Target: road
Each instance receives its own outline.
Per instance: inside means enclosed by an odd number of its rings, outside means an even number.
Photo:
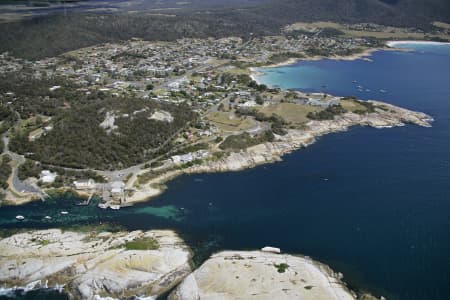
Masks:
[[[12,161],[12,187],[9,188],[19,195],[25,193],[31,193],[38,194],[42,199],[47,195],[36,186],[26,182],[19,179],[18,174],[18,170],[20,166],[26,161],[25,157],[16,153],[9,151],[9,141],[8,132],[5,132],[2,137],[4,144],[4,154],[9,155]]]
[[[9,150],[9,142],[8,133],[6,133],[2,136],[5,146],[5,153],[11,156],[13,162],[13,189],[20,193],[37,193],[41,195],[44,194],[39,188],[21,180],[18,177],[18,169],[25,161],[25,157]],[[95,170],[94,171],[107,178],[109,182],[116,181],[123,181],[131,174],[137,174],[143,169],[145,165],[150,164],[161,159],[165,155],[161,155],[143,163],[120,170],[111,171]],[[211,69],[218,68],[229,63],[228,61],[220,61],[213,63],[208,63],[209,60],[203,62],[203,64],[186,72],[185,74],[172,78],[158,86],[154,87],[154,90],[161,89],[167,89],[171,83],[193,74],[193,73]],[[152,150],[152,152],[156,152],[169,144],[172,140],[180,135],[184,131],[192,125],[188,122],[157,148]],[[216,111],[218,106],[226,99],[224,99],[214,106],[203,113],[202,116],[212,111]],[[53,167],[59,167],[67,170],[82,171],[93,170],[91,169],[79,169],[56,166]],[[189,144],[186,144],[174,147],[169,153],[190,145],[193,143]],[[260,129],[259,125],[253,130],[258,130]],[[241,46],[244,47],[245,43]]]

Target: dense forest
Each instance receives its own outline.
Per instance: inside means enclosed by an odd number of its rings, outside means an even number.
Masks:
[[[135,97],[131,94],[125,98],[114,97],[108,93],[98,92],[87,94],[78,90],[76,84],[61,78],[41,76],[38,80],[25,72],[4,74],[0,79],[0,94],[11,91],[14,95],[8,108],[19,113],[22,120],[34,117],[34,123],[29,122],[14,129],[11,133],[10,149],[46,164],[80,168],[95,168],[99,169],[118,168],[137,164],[167,151],[167,147],[171,146],[168,142],[178,131],[182,129],[190,122],[195,120],[197,115],[186,104],[167,104]],[[30,132],[45,125],[51,125],[53,128],[34,141],[29,140]],[[163,110],[171,114],[173,122],[158,121],[150,117],[157,110]],[[99,125],[104,121],[108,114],[115,116],[113,129],[107,130]],[[54,91],[49,91],[49,87],[56,83],[60,84],[61,88]],[[6,116],[9,110],[3,109],[0,112]],[[44,117],[51,117],[51,121],[43,122]]]
[[[75,107],[60,114],[55,118],[54,127],[50,132],[33,142],[28,141],[28,132],[15,132],[10,144],[12,150],[22,154],[29,153],[28,157],[43,163],[68,167],[105,169],[126,167],[140,163],[166,151],[170,144],[164,143],[196,116],[184,105],[166,105],[149,101],[145,103],[139,99],[106,98],[95,101],[91,104]],[[124,102],[131,107],[139,107],[139,110],[146,109],[150,112],[160,108],[171,113],[175,120],[171,123],[150,119],[147,112],[134,115],[126,110],[122,110]],[[108,132],[99,126],[109,110],[129,116],[117,118],[115,124],[118,128],[111,132]]]
[[[100,43],[123,40],[137,37],[149,40],[172,40],[184,37],[220,37],[233,35],[247,37],[258,35],[278,33],[282,26],[298,21],[313,21],[324,20],[349,23],[368,22],[390,25],[429,28],[434,20],[450,22],[450,0],[432,0],[428,1],[412,0],[385,1],[375,0],[283,0],[261,1],[245,1],[246,6],[240,5],[234,7],[236,0],[223,7],[216,5],[206,5],[205,1],[196,1],[194,6],[179,6],[177,10],[170,9],[164,12],[164,7],[155,14],[149,9],[144,8],[138,13],[131,14],[123,11],[113,14],[99,14],[71,13],[66,16],[56,14],[15,22],[0,24],[0,52],[9,51],[15,55],[32,59],[53,56],[71,50]],[[170,7],[173,3],[169,1],[166,5]],[[213,1],[217,4],[221,1]]]

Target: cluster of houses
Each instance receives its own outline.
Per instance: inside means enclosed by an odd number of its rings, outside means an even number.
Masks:
[[[200,150],[198,151],[189,153],[182,155],[175,155],[171,157],[171,161],[175,164],[178,165],[188,163],[197,160],[205,159],[211,156],[210,152],[206,150]]]
[[[97,193],[101,194],[103,201],[106,206],[101,205],[99,206],[105,208],[107,207],[118,208],[126,202],[126,186],[124,182],[119,180],[108,183],[103,184],[97,183],[92,179],[83,179],[81,180],[77,180],[73,182],[73,186],[75,190],[80,191],[93,193]]]
[[[299,104],[303,104],[320,107],[323,108],[327,108],[332,106],[336,106],[340,104],[341,98],[339,97],[331,96],[325,93],[311,93],[304,97],[298,97],[295,102]]]

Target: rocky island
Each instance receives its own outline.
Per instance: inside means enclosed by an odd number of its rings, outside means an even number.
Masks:
[[[309,258],[284,254],[269,253],[261,251],[226,251],[215,254],[196,270],[185,278],[181,284],[170,295],[169,300],[224,299],[222,300],[243,299],[303,299],[325,300],[339,299],[344,300],[356,299],[357,295],[348,289],[341,280],[342,274],[335,273],[328,267]]]

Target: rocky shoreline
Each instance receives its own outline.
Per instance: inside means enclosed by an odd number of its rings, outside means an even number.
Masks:
[[[135,296],[158,297],[172,290],[168,298],[172,300],[227,299],[272,299],[357,299],[358,295],[349,289],[342,280],[343,275],[335,272],[329,267],[308,257],[273,253],[265,251],[224,251],[215,254],[194,271],[191,264],[192,252],[174,231],[162,230],[123,232],[76,232],[51,229],[19,233],[0,240],[0,287],[3,291],[19,286],[27,287],[26,291],[36,288],[55,288],[63,290],[75,299],[94,299],[102,297],[122,298]],[[152,249],[141,248],[143,239],[151,239],[155,243]]]
[[[232,152],[226,157],[216,160],[206,161],[200,164],[184,169],[180,169],[169,171],[148,181],[146,184],[141,185],[135,193],[126,200],[128,204],[139,202],[146,201],[162,193],[166,188],[165,183],[178,176],[185,174],[205,173],[238,171],[258,166],[263,164],[276,162],[282,160],[282,156],[309,145],[315,142],[317,138],[326,134],[348,130],[351,126],[367,126],[375,128],[389,128],[413,124],[424,127],[431,127],[432,117],[421,112],[417,112],[402,108],[386,103],[378,101],[369,101],[376,107],[375,112],[366,114],[346,113],[342,115],[336,116],[334,120],[315,121],[311,121],[307,123],[304,129],[290,129],[286,135],[282,136],[276,136],[276,141],[253,146],[239,152]]]
[[[170,295],[169,300],[223,299],[221,300],[246,299],[314,299],[324,299],[331,300],[335,299],[348,300],[355,299],[359,296],[354,292],[348,289],[344,282],[342,282],[343,275],[335,272],[327,266],[315,261],[308,257],[270,253],[259,251],[224,251],[215,254],[196,270],[185,278],[182,282]]]
[[[93,299],[95,295],[106,296],[158,295],[168,292],[187,275],[191,272],[191,251],[173,231],[157,230],[144,232],[140,231],[111,233],[112,232],[80,232],[62,231],[58,229],[52,229],[15,234],[0,241],[0,286],[5,287],[29,286],[37,288],[42,287],[59,287],[63,285],[65,290],[77,299]],[[149,241],[153,243],[153,248],[149,250],[141,250]]]

